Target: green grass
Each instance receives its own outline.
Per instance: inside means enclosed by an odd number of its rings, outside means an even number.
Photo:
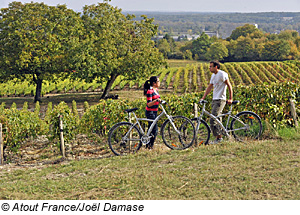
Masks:
[[[274,140],[260,141],[247,144],[236,142],[225,142],[221,144],[189,149],[182,151],[167,150],[165,146],[156,146],[156,150],[150,151],[142,150],[136,154],[124,157],[118,157],[114,156],[103,159],[86,160],[65,162],[60,164],[33,168],[22,168],[14,170],[2,166],[0,173],[0,199],[199,199],[300,199],[300,188],[299,184],[300,174],[300,141],[299,139],[290,141]]]
[[[278,131],[278,135],[283,138],[283,139],[288,141],[292,140],[296,140],[300,141],[300,128],[296,129],[297,128],[283,128],[279,130]]]

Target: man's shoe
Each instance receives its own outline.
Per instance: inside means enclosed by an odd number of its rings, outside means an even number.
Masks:
[[[209,143],[210,144],[217,144],[223,141],[223,138],[217,138],[217,139]]]

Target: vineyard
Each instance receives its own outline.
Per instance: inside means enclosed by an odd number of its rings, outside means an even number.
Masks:
[[[36,103],[34,111],[28,110],[28,104],[25,102],[22,108],[17,108],[16,103],[8,107],[4,102],[0,106],[0,122],[3,126],[3,139],[6,151],[16,152],[29,137],[35,138],[41,135],[45,136],[53,143],[59,145],[59,138],[60,132],[58,116],[63,115],[64,133],[67,143],[75,139],[77,134],[97,135],[104,138],[109,130],[115,123],[126,120],[128,116],[123,110],[134,107],[138,107],[137,116],[144,116],[145,104],[145,98],[130,101],[126,99],[113,100],[109,99],[100,101],[95,105],[90,105],[85,101],[84,106],[84,113],[79,117],[76,101],[72,102],[72,108],[63,102],[53,107],[49,101],[46,112],[42,114],[40,104]],[[222,69],[228,73],[233,86],[234,94],[234,99],[240,100],[240,104],[234,107],[234,113],[246,110],[255,111],[263,120],[264,126],[269,125],[274,128],[295,126],[290,107],[290,98],[295,102],[297,115],[300,116],[300,79],[299,75],[300,63],[293,61],[288,62],[262,62],[240,63],[228,63],[222,64]],[[200,63],[174,68],[164,69],[158,72],[162,83],[161,87],[175,93],[162,96],[168,103],[168,112],[174,115],[183,115],[190,118],[194,117],[194,104],[198,102],[210,79],[209,64]],[[68,79],[54,84],[46,83],[43,89],[44,94],[52,92],[63,92],[101,90],[103,85],[96,83],[72,82]],[[12,83],[1,84],[0,90],[3,96],[30,94],[34,91],[34,87],[26,82],[20,84]],[[141,88],[144,80],[127,82],[120,76],[113,85],[113,89]],[[206,100],[212,100],[211,93]]]
[[[230,63],[225,63],[221,65],[221,69],[228,73],[233,86],[245,85],[245,86],[261,84],[268,84],[276,82],[291,81],[289,82],[300,83],[300,62],[296,61],[287,61],[283,62],[252,62]],[[179,93],[198,92],[205,89],[210,80],[211,74],[208,63],[197,63],[183,67],[162,69],[155,74],[160,77],[161,83],[161,88]],[[64,80],[58,80],[57,83],[44,82],[42,89],[42,95],[53,93],[91,92],[102,91],[105,87],[106,83],[95,80],[91,83],[86,83],[83,81],[71,81],[69,78]],[[19,83],[15,80],[0,84],[0,97],[13,96],[33,96],[35,93],[35,85],[31,84],[27,81]],[[146,78],[135,81],[127,81],[124,76],[119,76],[113,84],[110,90],[117,90],[140,89],[142,88]]]
[[[232,86],[239,86],[243,85],[245,86],[265,84],[287,81],[298,83],[300,82],[300,62],[292,61],[288,61],[284,62],[258,62],[226,63],[221,65],[221,69],[228,73]],[[165,89],[169,89],[179,93],[192,92],[197,92],[205,90],[210,80],[211,74],[208,63],[201,63],[189,65],[185,68],[172,68],[168,70],[162,70],[159,75],[160,76],[161,84]]]
[[[52,103],[48,103],[48,107],[45,116],[41,118],[40,106],[37,102],[33,112],[28,109],[28,104],[24,103],[23,108],[18,110],[15,104],[7,108],[3,102],[0,107],[0,121],[3,125],[3,134],[5,146],[14,150],[18,149],[28,137],[35,137],[38,135],[45,135],[56,143],[59,139],[60,130],[59,127],[59,116],[63,115],[64,131],[67,142],[75,138],[76,134],[96,134],[101,136],[105,136],[113,125],[118,122],[128,120],[128,116],[123,110],[134,107],[138,107],[137,116],[143,116],[145,108],[145,99],[139,99],[132,101],[107,99],[109,100],[102,100],[96,105],[90,106],[86,101],[84,107],[84,113],[82,117],[79,117],[76,103],[74,100],[71,109],[67,104],[63,102],[52,107]],[[234,108],[234,113],[246,110],[251,110],[260,115],[264,122],[274,127],[289,126],[294,126],[294,122],[291,115],[289,99],[293,99],[297,105],[297,114],[300,115],[300,85],[290,82],[284,82],[280,83],[273,83],[269,85],[242,86],[234,87],[235,97],[240,100],[240,104]],[[194,117],[194,104],[198,102],[203,92],[197,93],[189,93],[180,96],[175,94],[163,97],[169,104],[167,108],[172,115],[183,115],[190,118]],[[209,95],[207,100],[211,100],[211,95]]]

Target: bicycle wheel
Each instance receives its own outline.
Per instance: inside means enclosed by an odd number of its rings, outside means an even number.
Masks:
[[[205,121],[201,119],[199,124],[199,128],[197,130],[197,127],[198,119],[196,118],[191,119],[191,120],[194,124],[196,131],[195,145],[197,146],[204,145],[208,145],[210,137],[210,135],[211,131],[209,126]]]
[[[234,117],[238,117],[237,118],[232,120],[230,127],[231,130],[233,130],[232,132],[234,137],[239,141],[246,142],[244,141],[258,140],[262,133],[262,125],[260,117],[256,114],[252,112],[246,111],[244,111],[239,113]]]
[[[141,139],[141,134],[139,130],[135,125],[133,128],[133,124],[128,122],[122,122],[115,124],[110,130],[108,136],[108,143],[110,148],[115,155],[125,155],[137,152],[140,148],[142,146]]]
[[[163,141],[167,147],[172,148],[170,149],[182,150],[187,148],[191,146],[193,143],[195,139],[195,128],[191,120],[183,116],[174,116],[176,117],[172,117],[172,124],[171,121],[167,119],[163,124],[161,128],[161,133]],[[177,131],[175,130],[174,126],[176,127]]]

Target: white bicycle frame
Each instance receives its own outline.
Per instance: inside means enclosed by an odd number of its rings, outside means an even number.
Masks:
[[[160,118],[164,115],[168,118],[171,124],[177,133],[181,136],[182,134],[176,127],[174,123],[173,124],[172,116],[168,115],[165,109],[162,104],[164,104],[167,102],[163,101],[160,104],[162,111],[159,116],[157,116],[155,120],[144,118],[138,118],[135,113],[136,112],[130,112],[129,115],[129,120],[131,117],[131,115],[133,115],[136,121],[123,138],[124,138],[127,140],[128,140],[127,137],[130,133],[134,127],[138,126],[143,136],[145,136],[145,132],[142,127],[140,123],[140,121],[145,121],[152,122],[152,123],[146,135],[146,136],[148,139],[152,137],[150,135],[154,127]],[[131,138],[130,140],[132,140]]]
[[[225,132],[226,136],[229,137],[230,135],[229,133],[233,131],[235,131],[249,129],[249,125],[246,124],[237,117],[232,115],[232,106],[231,104],[230,111],[224,114],[223,114],[216,116],[215,116],[209,112],[205,110],[205,106],[206,104],[204,102],[202,109],[202,111],[200,117],[198,117],[196,131],[198,131],[200,124],[201,123],[199,123],[202,118],[204,114],[208,115],[209,117],[214,119],[217,123]],[[228,128],[230,120],[230,118],[238,120],[244,127],[243,127],[236,129],[229,130]],[[228,116],[227,122],[226,124],[226,128],[223,124],[218,118],[225,117],[223,116]]]

